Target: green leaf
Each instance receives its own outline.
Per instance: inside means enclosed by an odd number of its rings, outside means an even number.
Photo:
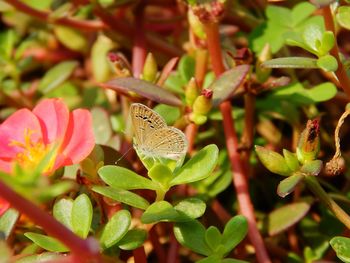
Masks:
[[[295,203],[284,206],[273,211],[268,215],[267,219],[268,229],[269,235],[275,235],[284,231],[298,222],[306,215],[310,208],[310,204],[303,202],[298,202],[300,203]]]
[[[107,184],[114,188],[119,189],[131,190],[134,189],[142,189],[157,190],[158,186],[152,181],[135,173],[132,171],[123,167],[111,165],[101,167],[98,171],[98,173],[103,181]]]
[[[239,65],[234,68],[227,71],[218,77],[208,88],[213,91],[213,96],[212,98],[214,106],[217,106],[222,102],[230,98],[234,93],[238,87],[239,87],[246,77],[249,71],[250,67],[249,65]]]
[[[183,55],[185,56],[182,56],[178,64],[178,71],[183,81],[184,80],[186,84],[194,75],[195,67],[195,59],[187,55]]]
[[[206,230],[202,224],[195,220],[181,223],[176,223],[174,227],[174,233],[176,238],[179,243],[195,252],[203,255],[208,256],[214,252],[209,247],[205,241],[205,236]]]
[[[176,210],[181,213],[180,214],[184,215],[188,218],[194,219],[199,217],[203,215],[206,209],[206,205],[201,199],[195,198],[186,198],[178,203],[178,204],[174,206],[175,210]]]
[[[331,99],[335,96],[337,92],[337,88],[336,87],[333,83],[329,82],[325,82],[316,86],[311,89],[308,89],[303,92],[306,95],[316,103],[326,101]]]
[[[111,137],[112,135],[112,129],[108,114],[106,110],[102,108],[99,107],[95,107],[91,109],[91,111],[94,135],[96,144],[106,144]]]
[[[319,52],[320,56],[322,56],[328,53],[333,47],[335,43],[335,38],[334,33],[330,31],[327,31],[323,33],[320,47],[319,48]]]
[[[336,253],[337,257],[344,262],[349,263],[350,261],[350,238],[338,236],[337,237],[333,237],[330,242],[330,244]]]
[[[195,262],[198,263],[222,263],[222,260],[219,255],[213,254],[215,255],[212,255],[208,257],[202,259],[198,261]]]
[[[181,116],[181,114],[179,108],[162,104],[159,104],[153,108],[153,110],[160,114],[164,119],[166,121],[167,125],[173,125]]]
[[[173,186],[174,185],[184,184],[201,180],[209,176],[214,169],[217,163],[218,157],[218,153],[219,151],[217,146],[213,144],[207,146],[202,149],[193,157],[177,172],[176,177],[169,183]]]
[[[73,232],[77,234],[79,236],[85,239],[88,235],[91,225],[93,213],[93,208],[91,202],[89,198],[86,194],[81,194],[74,200],[72,208],[71,216]]]
[[[323,162],[320,160],[315,160],[307,162],[301,167],[300,172],[305,174],[308,175],[317,176],[321,171],[323,166]]]
[[[10,60],[12,55],[13,47],[14,49],[15,39],[15,31],[10,29],[0,33],[0,62],[2,59],[9,60]]]
[[[91,63],[93,76],[95,81],[98,82],[103,82],[109,80],[112,74],[112,70],[111,70],[107,56],[109,51],[113,49],[116,45],[114,42],[107,37],[102,34],[98,36],[91,49]]]
[[[217,249],[221,242],[222,236],[220,232],[217,227],[211,226],[206,230],[205,235],[205,240],[207,245],[214,251]]]
[[[19,213],[15,210],[10,208],[4,213],[0,216],[0,233],[3,233],[3,237],[6,239],[8,238],[14,228],[15,225],[19,216]]]
[[[262,63],[261,66],[267,68],[318,68],[317,62],[318,60],[313,58],[305,57],[284,57],[282,58],[278,58],[269,60]]]
[[[169,187],[169,183],[172,179],[173,178],[173,174],[171,170],[165,165],[161,164],[156,164],[149,170],[148,175],[152,180],[154,182],[155,182],[159,183],[162,187],[164,189],[168,189]]]
[[[141,218],[141,221],[146,224],[154,223],[162,221],[169,222],[184,222],[192,220],[201,216],[204,214],[206,206],[204,202],[199,199],[195,198],[189,198],[180,202],[174,207],[166,201],[159,201],[151,204],[143,214]]]
[[[313,14],[316,9],[313,5],[307,2],[302,2],[296,5],[295,5],[291,11],[291,16],[293,24],[293,26],[295,26],[299,24],[301,22],[306,19]]]
[[[97,186],[93,186],[92,190],[103,195],[108,197],[112,199],[131,206],[145,210],[149,206],[149,202],[145,199],[138,195],[129,191],[109,187]]]
[[[229,220],[226,224],[223,232],[221,244],[225,247],[224,253],[226,254],[230,252],[233,249],[243,240],[247,233],[248,229],[248,225],[247,221],[245,217],[241,215],[237,215]]]
[[[172,205],[166,201],[158,201],[150,205],[142,215],[141,219],[142,223],[147,224],[154,223],[162,221],[169,222],[175,222],[181,217],[178,212],[174,209]]]
[[[100,240],[101,246],[105,249],[106,249],[118,243],[126,234],[127,233],[131,223],[131,215],[129,211],[125,210],[120,210],[112,216],[112,217],[105,226],[102,232]]]
[[[337,10],[336,17],[337,21],[340,25],[341,26],[346,29],[350,30],[350,6],[340,6]]]
[[[288,166],[286,160],[279,153],[275,152],[263,147],[256,145],[255,150],[261,162],[267,169],[273,173],[274,173],[285,176],[289,176],[292,172]]]
[[[73,29],[69,27],[61,26],[55,26],[54,29],[55,34],[60,42],[67,48],[78,52],[82,52],[83,53],[87,51],[89,43],[88,42],[87,37],[83,35],[80,31]]]
[[[292,175],[285,179],[280,182],[277,189],[277,194],[282,197],[284,197],[291,193],[298,184],[299,182],[303,180],[304,176],[304,175],[300,173],[295,173],[297,174]]]
[[[332,72],[336,71],[338,67],[338,63],[336,59],[336,58],[331,55],[325,55],[321,57],[317,60],[317,66],[321,69],[327,72]]]
[[[285,149],[283,149],[283,153],[284,159],[285,159],[288,166],[292,171],[297,171],[295,170],[299,169],[299,162],[295,153],[293,153]]]
[[[124,78],[119,78],[113,79],[105,83],[100,84],[102,87],[110,89],[128,96],[130,96],[129,92],[134,92],[139,95],[146,98],[156,102],[173,106],[182,106],[182,101],[172,93],[165,89],[159,86],[143,80],[131,77],[126,77]]]
[[[305,29],[302,36],[303,36],[304,41],[310,48],[318,53],[319,51],[319,45],[322,39],[323,32],[322,31],[321,27],[315,24],[309,24]]]
[[[28,233],[23,234],[33,242],[42,248],[48,251],[55,252],[67,252],[70,250],[64,246],[61,242],[56,239],[55,238],[40,234],[32,232],[26,232]]]
[[[68,228],[72,230],[73,230],[72,224],[72,220],[71,213],[72,213],[73,201],[70,199],[63,198],[54,203],[53,210],[53,215],[55,218],[57,220]]]
[[[142,229],[133,229],[129,231],[126,234],[118,243],[119,248],[123,249],[124,250],[133,250],[139,247],[144,243],[147,238],[147,231]]]
[[[55,262],[64,261],[66,257],[66,255],[50,252],[43,252],[45,253],[31,255],[29,256],[21,257],[21,258],[16,260],[16,263],[32,263],[51,262]]]
[[[65,61],[56,65],[46,72],[46,73],[40,82],[38,86],[38,90],[45,94],[51,91],[59,86],[70,77],[74,70],[78,65],[78,61]]]

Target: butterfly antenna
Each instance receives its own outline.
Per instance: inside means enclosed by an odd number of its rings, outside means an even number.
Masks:
[[[115,162],[116,166],[118,162],[125,157],[128,153],[133,147],[131,145],[126,152]]]

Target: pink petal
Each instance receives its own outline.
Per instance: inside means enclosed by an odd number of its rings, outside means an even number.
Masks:
[[[86,110],[81,109],[77,109],[71,113],[66,135],[65,137],[65,141],[61,147],[61,151],[64,157],[64,161],[59,166],[74,164],[78,163],[87,157],[93,149],[95,144],[95,140],[93,132],[92,123],[92,118],[90,112]],[[62,157],[58,156],[58,160]],[[57,167],[53,169],[57,169]]]
[[[61,142],[65,134],[68,125],[69,117],[69,112],[67,107],[61,99],[45,99],[38,104],[33,110],[33,112],[38,118],[40,122],[42,130],[44,143],[49,144],[53,142]]]
[[[26,129],[28,129],[32,132],[31,136],[31,140],[35,142],[42,138],[42,134],[41,129],[39,122],[37,118],[30,110],[26,109],[22,109],[15,112],[0,125],[0,157],[10,158],[14,158],[17,153],[23,150],[21,147],[12,145],[14,141],[22,143],[24,142],[25,138]]]
[[[4,199],[0,197],[0,217],[10,206],[10,204]]]

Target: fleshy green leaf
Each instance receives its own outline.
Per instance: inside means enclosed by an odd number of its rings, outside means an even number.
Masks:
[[[296,5],[295,5],[291,11],[291,15],[293,23],[294,26],[298,24],[304,20],[308,17],[313,14],[313,13],[316,9],[313,5],[307,2],[302,2]]]
[[[88,41],[86,37],[80,31],[70,28],[72,27],[59,26],[55,26],[54,29],[55,34],[60,42],[69,49],[80,52],[84,52],[87,51],[88,47]]]
[[[189,218],[194,219],[199,217],[203,215],[205,211],[206,207],[206,205],[201,199],[195,198],[186,198],[178,203],[178,204],[174,206],[175,210],[176,210],[181,213],[179,214],[185,215]]]
[[[183,222],[192,220],[201,216],[204,214],[206,206],[204,202],[199,199],[193,198],[189,198],[182,201],[174,207],[169,203],[165,201],[159,201],[151,204],[143,214],[141,218],[142,222],[146,224],[154,223],[162,221],[171,222]]]
[[[59,86],[70,77],[74,70],[78,65],[78,61],[65,61],[56,65],[46,72],[46,73],[40,82],[38,88],[38,90],[45,94],[51,91]]]
[[[323,162],[320,160],[315,160],[307,162],[301,167],[300,172],[301,172],[307,175],[311,175],[316,176],[321,172],[323,166]]]
[[[222,244],[225,248],[225,253],[228,253],[238,245],[243,239],[246,235],[248,230],[248,225],[247,221],[245,217],[241,215],[239,215],[230,219],[226,224],[223,232],[222,239]]]
[[[284,197],[291,193],[298,184],[299,182],[303,180],[304,176],[304,175],[300,173],[295,173],[297,174],[292,175],[285,179],[280,182],[277,189],[277,194],[282,197]]]
[[[108,197],[112,199],[131,206],[145,210],[149,206],[149,202],[145,199],[138,195],[129,191],[108,187],[99,186],[95,186],[91,189],[94,191]]]
[[[86,194],[81,194],[74,200],[72,208],[71,216],[73,231],[79,236],[83,238],[86,238],[89,232],[91,225],[93,213],[93,208],[91,202],[89,198]]]
[[[148,175],[149,175],[153,182],[156,182],[160,184],[164,189],[168,189],[169,187],[169,183],[172,179],[173,178],[173,174],[169,167],[168,166],[161,164],[155,164],[149,171]]]
[[[202,149],[193,157],[177,172],[176,177],[169,183],[172,185],[184,184],[193,182],[201,180],[209,176],[214,169],[217,163],[218,157],[218,153],[219,151],[217,146],[213,144],[207,146]]]
[[[102,232],[100,240],[101,246],[105,249],[110,247],[118,243],[126,234],[127,233],[131,223],[131,216],[129,211],[125,210],[120,210],[112,216],[112,217],[105,226]]]
[[[257,154],[259,158],[262,163],[267,169],[273,173],[274,173],[285,176],[289,176],[292,172],[288,166],[286,161],[283,157],[283,156],[276,152],[270,150],[266,148],[256,145],[255,148]]]
[[[28,233],[23,234],[33,242],[39,246],[43,248],[48,251],[55,252],[66,252],[70,250],[64,246],[61,242],[56,239],[55,238],[40,234],[31,232],[26,232]]]
[[[249,65],[241,65],[229,70],[224,73],[211,84],[208,88],[209,89],[213,91],[213,95],[212,99],[213,101],[213,105],[216,106],[218,105],[232,96],[237,88],[239,87],[244,80],[249,71]]]
[[[147,231],[146,231],[142,229],[133,229],[129,231],[126,234],[118,243],[119,248],[123,249],[124,250],[133,250],[139,247],[144,243],[147,238]]]
[[[108,52],[115,47],[115,43],[107,37],[101,34],[97,38],[94,42],[94,43],[91,49],[91,61],[92,71],[94,78],[97,82],[103,82],[109,80],[112,72],[109,63],[107,59]]]
[[[129,77],[119,78],[113,79],[107,82],[99,85],[103,87],[111,89],[117,91],[115,92],[121,93],[125,95],[129,95],[129,92],[134,92],[139,95],[156,102],[165,104],[173,106],[181,106],[182,104],[181,100],[172,93],[163,88],[159,86],[143,80],[135,78]]]
[[[217,227],[211,226],[206,230],[205,237],[205,239],[208,246],[214,251],[217,249],[221,242],[222,236],[220,232]]]
[[[285,149],[283,149],[283,155],[289,168],[293,171],[297,170],[299,167],[299,162],[297,158],[296,154],[293,153]]]
[[[181,77],[185,82],[186,83],[194,76],[195,66],[195,59],[187,55],[186,55],[182,57],[181,58],[178,64],[178,71]]]
[[[206,243],[205,240],[205,236],[206,230],[202,224],[195,220],[192,221],[180,223],[176,223],[174,227],[174,233],[176,238],[178,242],[184,246],[189,248],[195,252],[206,256],[212,254],[212,251]]]
[[[19,213],[15,210],[10,208],[4,213],[0,216],[0,232],[3,233],[5,239],[7,239],[12,231],[16,223],[19,216]]]
[[[68,199],[62,198],[54,204],[53,209],[53,215],[57,220],[68,228],[72,230],[73,229],[72,225],[72,221],[71,212],[72,214],[73,201],[70,199]]]
[[[320,57],[317,61],[317,66],[323,70],[327,72],[332,72],[336,71],[338,67],[338,63],[336,59],[331,55],[327,55]]]
[[[338,236],[331,239],[330,244],[336,253],[337,257],[344,262],[350,262],[350,238]]]
[[[269,214],[267,219],[268,227],[268,231],[270,235],[275,235],[287,229],[292,226],[298,222],[306,215],[310,208],[310,204],[303,202],[298,202],[300,203],[295,203],[287,205],[284,206],[273,211]]]
[[[112,129],[111,125],[107,111],[102,108],[98,107],[95,107],[90,110],[92,116],[93,128],[95,140],[96,145],[97,144],[106,144],[111,137],[112,135]]]
[[[271,68],[318,68],[317,62],[318,60],[313,58],[305,57],[283,57],[281,58],[277,58],[266,61],[261,64],[262,67]]]
[[[343,27],[349,30],[350,30],[350,6],[340,6],[337,10],[336,18],[338,23]]]
[[[153,110],[160,114],[164,119],[166,121],[167,125],[172,125],[180,118],[181,114],[179,108],[162,104],[159,104],[153,108]]]
[[[114,188],[119,189],[129,190],[136,189],[146,189],[155,190],[159,188],[155,183],[148,179],[137,174],[130,170],[123,167],[111,165],[106,166],[102,167],[97,171],[103,181],[107,184]]]
[[[330,31],[327,31],[323,33],[320,47],[319,48],[319,52],[321,56],[322,56],[328,53],[333,47],[335,43],[335,40],[334,33]]]
[[[31,255],[29,256],[21,257],[20,259],[16,260],[16,263],[32,263],[51,262],[58,262],[62,260],[65,260],[66,255],[50,252],[43,252],[45,253]]]

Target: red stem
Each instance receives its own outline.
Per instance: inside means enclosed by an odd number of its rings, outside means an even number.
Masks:
[[[244,169],[238,151],[238,139],[234,124],[234,121],[231,114],[231,105],[229,101],[221,103],[220,108],[223,118],[224,131],[225,133],[227,147],[233,175],[233,181],[236,191],[241,213],[246,217],[249,225],[248,234],[250,241],[255,248],[257,258],[258,262],[265,263],[271,262],[264,244],[262,237],[259,232],[255,218],[253,206],[249,194],[248,183],[244,173]],[[217,77],[221,75],[225,70],[222,60],[222,52],[220,42],[218,27],[218,23],[206,23],[205,26],[207,37],[207,43],[213,69]]]
[[[142,246],[138,248],[134,250],[133,249],[134,262],[139,263],[147,263],[147,259],[146,254],[144,248],[144,246]]]
[[[26,215],[36,224],[40,226],[51,236],[56,238],[69,248],[72,253],[76,259],[79,259],[79,262],[86,262],[92,259],[97,260],[94,262],[102,262],[99,252],[99,247],[97,243],[94,239],[90,239],[84,240],[77,236],[71,231],[66,227],[53,218],[52,216],[41,209],[15,192],[5,184],[0,181],[0,195],[10,203],[13,208]]]
[[[158,259],[158,262],[166,262],[166,255],[164,250],[160,242],[159,243],[159,238],[158,234],[156,230],[156,226],[155,225],[150,229],[149,234],[149,239],[151,242],[153,246],[153,247]]]
[[[170,236],[170,246],[168,252],[167,259],[167,263],[178,263],[179,261],[178,255],[179,249],[179,244],[176,239],[173,232],[172,232]]]
[[[64,17],[50,19],[50,13],[48,12],[43,11],[35,9],[29,6],[18,0],[5,0],[6,2],[16,8],[16,10],[17,10],[32,16],[44,21],[48,21],[48,20],[54,24],[58,24],[71,27],[82,30],[87,31],[97,31],[102,29],[106,29],[107,27],[103,22],[99,21],[87,21],[70,18]]]
[[[134,37],[134,41],[132,51],[132,60],[133,76],[136,78],[140,78],[141,75],[143,70],[144,64],[146,57],[146,45],[145,36],[143,28],[143,10],[144,10],[143,6],[139,6],[135,12],[135,18]]]

